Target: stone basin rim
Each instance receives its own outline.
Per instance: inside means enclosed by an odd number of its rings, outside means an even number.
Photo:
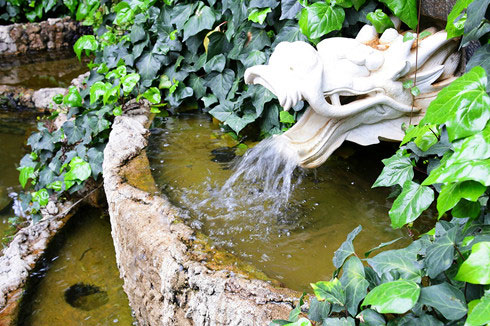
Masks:
[[[143,103],[135,110],[129,110],[115,119],[104,154],[103,174],[118,268],[124,281],[124,288],[136,317],[141,325],[267,325],[272,319],[287,319],[289,312],[294,306],[301,293],[279,286],[279,283],[227,252],[211,248],[206,237],[186,225],[179,215],[183,211],[171,203],[165,195],[158,192],[150,171],[149,163],[145,149],[148,143],[150,116],[149,103]]]

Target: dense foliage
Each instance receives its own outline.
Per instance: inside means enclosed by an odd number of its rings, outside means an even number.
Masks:
[[[430,105],[424,118],[419,125],[409,127],[398,151],[391,157],[383,161],[385,167],[373,186],[393,187],[397,196],[389,213],[393,228],[408,227],[436,200],[435,227],[405,248],[385,251],[371,258],[371,252],[392,244],[395,240],[372,249],[364,254],[366,266],[354,249],[353,240],[361,230],[360,226],[350,233],[347,239],[335,253],[333,264],[337,268],[332,280],[311,284],[316,297],[311,301],[308,316],[301,316],[302,298],[287,320],[276,320],[271,325],[356,325],[356,319],[360,325],[483,325],[490,323],[490,138],[490,105],[488,73],[488,31],[488,22],[484,16],[490,1],[471,1],[459,0],[449,16],[447,28],[449,37],[463,36],[461,45],[465,46],[471,41],[479,41],[482,45],[467,65],[468,72],[443,89]]]
[[[299,307],[291,316],[289,321],[274,321],[271,325],[311,325],[311,321],[327,325],[355,325],[355,318],[359,319],[361,325],[484,325],[490,322],[490,216],[489,206],[490,162],[490,98],[486,91],[488,83],[484,68],[475,67],[439,93],[438,97],[430,104],[425,117],[418,126],[409,129],[399,150],[391,158],[384,160],[385,167],[374,186],[393,186],[402,188],[390,211],[392,226],[396,228],[411,224],[433,201],[437,192],[437,220],[435,227],[405,248],[385,251],[369,259],[372,251],[388,246],[394,242],[385,243],[364,253],[366,267],[354,249],[353,240],[361,230],[360,226],[350,233],[347,239],[335,253],[333,263],[337,269],[331,281],[321,281],[311,285],[316,297],[311,301],[308,318],[299,318]],[[416,175],[414,169],[423,172]]]
[[[107,1],[89,0],[12,0],[0,0],[0,24],[23,22],[29,21],[30,22],[39,21],[44,19],[57,17],[70,16],[79,21],[84,21],[84,24],[91,25],[102,18],[103,13],[106,8],[103,4]]]
[[[90,177],[100,178],[103,151],[113,118],[127,109],[129,100],[145,98],[152,104],[152,111],[163,115],[199,108],[211,114],[232,132],[254,137],[261,137],[280,132],[293,124],[304,107],[300,102],[291,113],[281,111],[275,96],[262,87],[244,85],[242,76],[246,68],[266,62],[274,47],[281,41],[308,40],[317,44],[322,38],[337,35],[354,36],[363,23],[370,22],[381,32],[392,25],[386,14],[392,12],[411,28],[417,25],[415,0],[384,0],[380,3],[360,0],[325,1],[266,0],[182,1],[129,0],[117,3],[100,19],[101,25],[96,34],[82,37],[74,46],[78,57],[84,52],[93,56],[90,74],[81,90],[71,87],[66,96],[54,98],[61,108],[48,119],[39,123],[39,131],[28,139],[33,152],[21,159],[20,182],[30,190],[21,196],[23,209],[35,219],[39,217],[39,211],[48,201],[79,190]],[[463,325],[480,325],[488,323],[490,300],[489,284],[490,246],[488,199],[490,146],[488,80],[488,22],[483,15],[490,1],[459,0],[449,18],[447,30],[450,36],[463,35],[463,46],[476,39],[484,45],[467,64],[469,72],[442,91],[429,108],[419,127],[409,127],[401,147],[394,156],[384,161],[385,167],[375,186],[393,186],[400,193],[389,213],[394,227],[410,226],[436,198],[438,214],[434,229],[416,240],[407,248],[386,251],[366,260],[366,267],[355,252],[353,242],[360,229],[354,230],[336,253],[334,263],[338,270],[331,281],[312,284],[315,295],[307,319],[301,312],[302,301],[291,313],[289,321],[274,321],[275,325],[354,325],[357,317],[363,325]],[[67,113],[67,120],[59,121],[61,128],[56,128],[54,122],[59,113]]]
[[[258,0],[244,1],[238,0],[198,2],[186,1],[175,3],[171,1],[157,2],[153,0],[128,0],[114,4],[109,11],[104,5],[96,13],[107,12],[96,20],[101,24],[94,35],[85,35],[76,42],[74,49],[79,58],[83,53],[92,55],[91,71],[82,90],[72,87],[64,98],[58,98],[54,101],[63,107],[49,119],[39,123],[39,131],[28,139],[33,152],[23,158],[19,169],[21,186],[29,186],[30,191],[21,196],[25,213],[39,219],[39,209],[47,204],[49,198],[60,198],[65,191],[76,192],[90,175],[96,180],[101,171],[102,153],[114,114],[119,116],[129,100],[144,97],[153,104],[152,111],[164,115],[182,110],[201,108],[208,111],[228,129],[236,133],[251,125],[256,128],[248,128],[247,133],[255,138],[281,132],[294,123],[297,113],[282,112],[274,95],[261,86],[248,86],[243,83],[243,74],[246,68],[266,62],[276,44],[282,41],[306,40],[299,27],[297,17],[301,16],[308,29],[319,30],[309,3],[301,4],[294,0]],[[340,8],[338,3],[328,3],[334,10],[348,14],[339,23],[354,34],[366,20],[365,15],[375,9],[377,4],[371,1],[344,1]],[[52,122],[59,112],[68,113],[68,120],[57,130]],[[331,19],[328,12],[322,18],[322,23],[329,28]],[[293,109],[298,112],[304,107],[302,102]],[[396,11],[389,1],[383,1],[391,8]],[[324,3],[314,2],[317,6]]]

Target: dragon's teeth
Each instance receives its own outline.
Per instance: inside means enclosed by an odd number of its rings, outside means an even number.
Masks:
[[[336,93],[330,96],[331,101],[333,105],[341,105],[340,98],[339,99],[339,95],[340,94]]]

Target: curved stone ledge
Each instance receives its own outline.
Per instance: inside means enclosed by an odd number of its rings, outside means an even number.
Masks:
[[[103,171],[106,196],[108,202],[117,262],[131,306],[141,325],[268,325],[271,320],[277,318],[286,318],[300,294],[291,290],[279,287],[277,282],[269,279],[262,273],[228,253],[211,249],[204,236],[199,234],[183,223],[179,216],[180,210],[171,204],[165,196],[157,193],[145,152],[148,136],[149,108],[144,104],[140,109],[127,113],[115,119],[104,155]]]
[[[0,325],[11,326],[15,325],[19,307],[30,272],[35,268],[37,261],[41,258],[49,243],[54,236],[66,223],[76,210],[72,202],[66,202],[61,205],[55,205],[54,202],[50,202],[47,209],[43,210],[43,219],[38,223],[25,227],[18,231],[9,246],[3,249],[0,258]]]

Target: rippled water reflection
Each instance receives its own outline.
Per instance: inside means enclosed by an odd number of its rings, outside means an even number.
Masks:
[[[303,179],[292,193],[287,205],[278,211],[274,209],[274,200],[267,196],[261,196],[262,184],[250,182],[233,186],[234,198],[223,196],[221,189],[232,173],[231,164],[226,162],[232,155],[225,156],[224,160],[216,159],[216,153],[236,145],[204,116],[189,116],[178,118],[168,118],[161,128],[153,128],[150,142],[149,155],[154,176],[161,189],[168,195],[173,202],[189,211],[188,223],[208,235],[216,245],[224,248],[255,265],[270,276],[280,279],[285,285],[298,290],[309,289],[308,283],[323,279],[329,279],[334,269],[331,261],[334,252],[345,239],[347,234],[358,225],[362,225],[364,230],[355,241],[356,248],[360,254],[381,243],[403,236],[404,240],[397,242],[396,247],[410,241],[400,230],[392,230],[387,213],[391,204],[387,199],[388,191],[384,189],[371,189],[372,184],[381,170],[381,158],[389,156],[390,145],[373,146],[366,148],[350,145],[343,146],[342,151],[352,151],[351,155],[334,155],[321,167],[304,175],[298,174]]]

